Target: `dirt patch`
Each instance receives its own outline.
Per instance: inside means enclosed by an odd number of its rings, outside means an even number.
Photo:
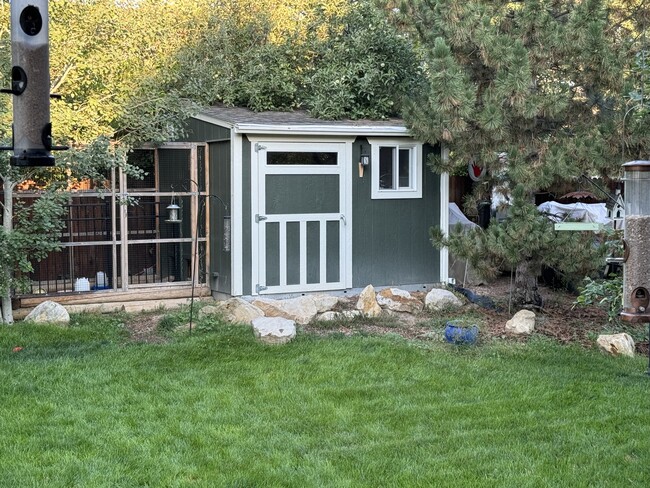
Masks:
[[[158,325],[165,314],[159,314],[143,313],[132,316],[129,320],[126,321],[126,327],[130,335],[130,339],[134,342],[159,343],[163,343],[167,341],[167,339],[159,334],[158,329]]]
[[[472,287],[471,292],[482,297],[489,297],[494,303],[497,309],[487,309],[473,303],[469,303],[459,310],[445,313],[433,312],[424,312],[418,315],[404,314],[393,314],[388,318],[368,320],[359,318],[352,321],[330,324],[320,324],[316,323],[303,327],[305,331],[321,335],[336,333],[351,335],[356,333],[377,334],[397,334],[409,339],[438,339],[442,337],[445,320],[454,320],[455,315],[473,318],[480,326],[482,340],[497,338],[515,341],[524,341],[528,338],[506,332],[505,324],[518,310],[511,306],[511,281],[509,276],[502,276],[491,282]],[[598,333],[614,333],[616,328],[608,322],[606,311],[596,306],[579,307],[574,305],[576,295],[563,290],[540,285],[539,292],[543,300],[543,308],[534,310],[536,317],[536,333],[550,337],[562,343],[575,343],[592,348]],[[340,309],[354,309],[357,297],[350,297],[340,305]],[[643,341],[636,345],[639,352],[648,351]],[[643,326],[635,327],[636,335],[643,335]],[[425,294],[418,292],[418,298],[423,300]],[[388,326],[381,324],[386,320],[390,321]]]

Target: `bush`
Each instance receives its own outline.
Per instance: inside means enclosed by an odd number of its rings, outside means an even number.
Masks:
[[[609,322],[618,322],[620,313],[622,309],[623,287],[623,280],[622,276],[614,274],[605,279],[594,280],[588,277],[584,279],[585,285],[580,289],[580,293],[574,304],[583,306],[590,305],[597,305],[607,310]]]

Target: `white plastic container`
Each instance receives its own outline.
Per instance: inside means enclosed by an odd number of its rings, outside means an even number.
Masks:
[[[106,275],[103,271],[100,271],[96,273],[96,277],[95,284],[97,289],[101,289],[106,287],[107,286]]]
[[[84,278],[77,278],[75,281],[74,287],[74,291],[79,292],[86,291],[90,291],[90,283],[88,278],[82,277]]]

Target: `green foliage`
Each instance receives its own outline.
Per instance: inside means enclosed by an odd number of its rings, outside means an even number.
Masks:
[[[623,159],[644,159],[650,149],[650,137],[634,117],[624,121],[628,108],[625,102],[632,83],[630,75],[642,42],[636,38],[646,27],[650,6],[641,3],[598,0],[578,2],[571,0],[514,2],[504,1],[404,0],[401,5],[402,20],[412,31],[424,56],[426,88],[415,93],[403,114],[416,137],[431,142],[444,142],[449,149],[448,159],[433,158],[429,164],[437,172],[463,170],[471,160],[489,171],[483,181],[474,186],[475,200],[489,199],[493,188],[517,189],[509,218],[503,223],[494,222],[485,230],[450,237],[450,248],[488,274],[506,263],[532,276],[544,263],[566,275],[581,278],[601,264],[602,248],[589,240],[594,236],[582,233],[556,233],[531,205],[533,193],[580,180],[581,175],[617,177]],[[435,236],[439,245],[443,236]]]
[[[465,2],[408,0],[402,6],[403,22],[410,27],[422,50],[426,65],[427,89],[415,93],[405,112],[405,118],[418,137],[431,142],[444,141],[450,147],[449,162],[434,161],[438,170],[465,166],[471,160],[488,169],[487,183],[496,185],[502,177],[513,187],[522,185],[531,192],[584,174],[608,176],[617,175],[621,163],[623,118],[625,114],[626,77],[635,62],[640,43],[632,43],[634,28],[641,32],[649,6],[622,6],[604,0],[583,2],[564,0],[548,2],[469,1]],[[626,153],[630,159],[640,158],[650,146],[646,137],[626,141]],[[639,129],[628,125],[627,132]]]
[[[256,111],[307,108],[315,115],[326,119],[351,118],[382,118],[399,113],[403,97],[411,91],[420,74],[417,57],[409,41],[387,22],[385,14],[368,1],[353,2],[339,15],[332,15],[323,11],[310,16],[306,36],[290,32],[280,39],[274,33],[273,26],[266,17],[242,21],[237,17],[224,18],[214,15],[195,43],[177,53],[174,71],[168,81],[170,88],[181,96],[203,104],[224,103],[228,105],[244,106]]]
[[[66,195],[60,192],[51,191],[43,193],[40,197],[29,201],[19,200],[15,202],[12,231],[0,226],[0,294],[4,295],[13,287],[22,288],[25,284],[24,275],[34,270],[32,263],[45,258],[50,252],[59,249],[59,236],[66,222],[62,219]]]
[[[421,75],[419,61],[408,37],[399,34],[389,22],[385,14],[366,1],[352,8],[349,14],[328,26],[331,32],[327,40],[319,46],[313,73],[307,81],[307,91],[306,103],[313,115],[326,119],[355,118],[369,118],[378,119],[400,114],[404,98],[411,94]]]
[[[519,188],[513,192],[513,199],[507,219],[502,222],[492,220],[487,229],[475,228],[466,232],[459,226],[451,231],[449,236],[445,237],[439,228],[431,228],[430,233],[433,245],[437,247],[448,246],[451,253],[468,261],[479,274],[487,278],[494,277],[500,270],[514,268],[526,263],[528,269],[533,273],[538,273],[543,265],[555,268],[568,283],[582,280],[584,276],[593,274],[601,267],[609,248],[604,244],[605,240],[590,232],[571,232],[555,231],[553,223],[525,198],[525,193]]]
[[[589,305],[597,305],[607,310],[608,320],[610,322],[618,323],[623,304],[623,278],[619,275],[611,275],[606,279],[599,279],[595,280],[588,277],[584,279],[584,286],[580,289],[580,293],[575,302],[576,305],[584,306]]]

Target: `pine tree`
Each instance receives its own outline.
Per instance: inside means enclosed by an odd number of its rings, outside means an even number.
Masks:
[[[624,160],[648,158],[649,141],[641,129],[650,122],[647,111],[641,111],[624,123],[630,99],[626,97],[636,81],[630,76],[636,57],[646,47],[641,43],[650,8],[640,1],[571,0],[473,1],[439,0],[406,0],[400,8],[404,23],[411,27],[424,55],[427,83],[424,91],[410,103],[404,115],[416,136],[427,141],[445,143],[450,149],[448,159],[429,162],[435,171],[465,169],[470,161],[487,169],[487,179],[476,187],[476,198],[488,199],[492,188],[505,186],[513,191],[509,218],[503,223],[492,221],[488,229],[464,236],[453,234],[449,240],[434,232],[434,241],[482,266],[484,272],[494,271],[501,260],[516,268],[519,303],[537,302],[534,278],[542,264],[551,264],[566,272],[586,272],[585,264],[600,264],[594,257],[593,235],[558,235],[532,204],[534,192],[587,177],[616,177]]]

